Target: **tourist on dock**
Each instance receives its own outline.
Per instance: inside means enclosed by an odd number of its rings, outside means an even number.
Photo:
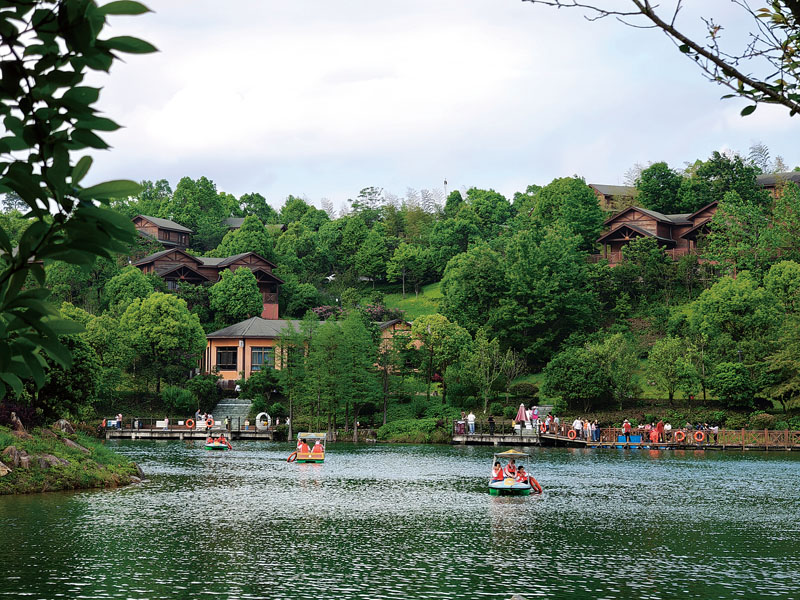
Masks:
[[[664,433],[665,441],[668,441],[672,439],[671,432],[672,428],[671,424],[668,422],[664,424]]]
[[[658,442],[662,444],[665,440],[664,439],[664,424],[663,420],[659,420],[659,422],[657,423],[655,428],[658,436]]]
[[[169,418],[166,416],[165,415],[164,421],[164,425],[163,430],[167,431],[169,428]]]
[[[123,417],[121,413],[118,413],[116,419],[116,427],[117,429],[121,429],[122,427],[122,423]]]
[[[549,432],[550,430],[551,424],[552,422],[551,415],[547,415],[544,422],[545,427],[545,431]]]
[[[718,440],[719,425],[715,425],[710,427],[709,426],[710,435],[713,435],[714,440],[714,444],[717,444]]]
[[[600,430],[596,418],[591,424],[591,436],[593,442],[598,442],[600,439]]]
[[[592,437],[591,430],[591,421],[587,418],[583,423],[583,434],[584,438],[587,442],[591,441]]]
[[[574,421],[573,422],[572,426],[576,433],[576,437],[580,438],[582,434],[582,430],[583,426],[582,422],[580,418],[576,417]]]
[[[539,419],[539,415],[538,406],[534,406],[532,412],[532,419],[538,426]]]
[[[625,444],[629,444],[631,440],[631,425],[628,419],[625,419],[622,425],[622,431],[625,438]]]
[[[499,481],[503,480],[504,476],[504,472],[500,462],[496,461],[493,468],[492,473],[492,481]]]
[[[224,420],[224,428],[227,430],[229,430],[230,421],[229,417],[226,416]]]
[[[552,420],[555,430],[557,434],[559,429],[560,423],[560,419],[556,416],[558,415],[553,415],[553,422]]]
[[[488,420],[489,433],[490,435],[494,435],[495,429],[495,420],[493,415],[489,415]]]
[[[476,417],[472,411],[470,411],[470,412],[467,416],[467,420],[469,427],[469,434],[474,434],[475,432],[475,421]]]

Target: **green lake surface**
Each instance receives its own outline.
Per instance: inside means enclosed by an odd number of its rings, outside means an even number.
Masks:
[[[800,598],[800,453],[534,449],[525,465],[543,486],[544,495],[521,498],[495,497],[486,493],[493,448],[331,444],[324,464],[286,463],[291,445],[240,441],[232,452],[205,452],[199,442],[128,441],[109,444],[140,464],[149,478],[145,483],[115,490],[0,497],[0,598],[239,599],[399,599],[510,598],[515,592],[529,598],[646,599],[679,598]]]

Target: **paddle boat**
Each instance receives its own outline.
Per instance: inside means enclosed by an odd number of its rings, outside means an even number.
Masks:
[[[204,446],[206,450],[232,450],[232,446],[228,440],[224,436],[220,436],[219,438],[208,437],[206,441]]]
[[[492,473],[488,486],[490,495],[513,496],[527,496],[533,493],[542,494],[542,488],[533,476],[529,474],[523,479],[516,476],[517,466],[516,461],[530,458],[529,454],[513,450],[493,454]],[[495,468],[499,462],[499,472],[495,473]]]
[[[302,432],[298,434],[297,450],[291,453],[287,459],[287,462],[309,463],[323,463],[325,456],[326,433],[316,433]]]

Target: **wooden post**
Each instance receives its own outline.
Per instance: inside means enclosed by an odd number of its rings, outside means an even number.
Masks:
[[[741,440],[742,450],[746,449],[745,448],[745,431],[743,427],[741,430]]]

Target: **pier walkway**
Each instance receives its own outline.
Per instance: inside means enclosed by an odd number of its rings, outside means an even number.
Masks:
[[[652,442],[644,437],[644,432],[637,429],[631,433],[631,443],[625,443],[621,428],[602,428],[595,433],[595,439],[586,440],[577,435],[571,438],[569,425],[551,426],[548,430],[540,429],[513,428],[506,424],[495,424],[490,434],[486,423],[476,423],[475,434],[465,433],[456,421],[453,430],[452,443],[466,445],[498,445],[520,446],[533,445],[590,448],[622,448],[719,450],[800,451],[800,431],[784,430],[735,430],[719,429],[715,435],[710,429],[701,431],[677,429],[666,432],[661,442]]]

